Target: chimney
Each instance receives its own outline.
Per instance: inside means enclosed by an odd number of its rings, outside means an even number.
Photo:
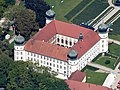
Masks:
[[[82,41],[83,39],[82,31],[79,36],[79,39],[77,40]]]

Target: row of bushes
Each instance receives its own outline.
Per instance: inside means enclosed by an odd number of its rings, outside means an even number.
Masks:
[[[81,13],[76,17],[74,18],[72,22],[79,25],[79,24],[83,22],[87,22],[89,20],[93,19],[99,15],[102,11],[106,9],[109,5],[106,1],[106,3],[104,3],[99,0],[95,0],[91,5],[88,6],[90,7],[88,7]]]
[[[66,15],[65,14],[65,19],[66,17],[68,21],[69,20],[75,15],[83,8],[92,0],[84,0],[81,2],[73,9]]]
[[[109,53],[105,53],[105,56],[109,56],[116,59],[116,63],[113,65],[116,66],[120,61],[120,60],[119,56],[117,56],[113,54]]]

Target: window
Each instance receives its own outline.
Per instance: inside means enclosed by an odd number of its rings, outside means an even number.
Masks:
[[[55,64],[53,64],[53,67],[55,67]]]
[[[59,69],[57,69],[57,72],[59,72]]]
[[[17,54],[18,56],[18,51]]]
[[[59,67],[62,68],[62,66]]]
[[[68,43],[67,39],[66,41],[65,41],[67,45]]]
[[[34,54],[34,57],[36,57],[36,54]]]
[[[65,61],[64,64],[65,65],[66,65]]]
[[[70,40],[70,45],[72,45],[72,42]]]
[[[18,60],[18,57],[17,58]]]
[[[48,65],[49,65],[48,61],[47,64]]]
[[[50,65],[51,66],[52,66],[51,62]]]
[[[31,57],[33,55],[31,52]]]
[[[28,54],[29,56],[29,51]]]
[[[63,68],[66,70],[66,67]]]
[[[64,41],[65,40],[61,39],[61,43],[64,43]]]
[[[59,67],[57,64],[57,69]]]
[[[58,37],[57,40],[58,43],[60,41]]]
[[[20,58],[23,59],[23,57]]]
[[[104,47],[104,45],[101,46]]]
[[[64,71],[64,74],[66,74],[66,71]]]
[[[60,64],[62,64],[62,61],[60,61]]]
[[[37,58],[39,58],[39,55],[37,55]]]

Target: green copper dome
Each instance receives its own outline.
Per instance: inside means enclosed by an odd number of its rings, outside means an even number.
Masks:
[[[103,23],[99,25],[98,30],[100,33],[104,33],[108,31],[107,30],[109,27],[107,24]]]
[[[25,40],[24,37],[19,34],[19,35],[15,37],[15,43],[18,44],[23,44]]]
[[[50,9],[50,11],[49,9],[46,13],[46,17],[49,19],[54,19],[55,15],[55,12],[54,11]]]
[[[68,57],[73,60],[75,60],[77,58],[78,54],[78,52],[76,50],[72,49],[68,52]]]
[[[51,16],[55,15],[55,12],[54,11],[50,9],[50,11],[49,9],[46,13],[47,16]]]

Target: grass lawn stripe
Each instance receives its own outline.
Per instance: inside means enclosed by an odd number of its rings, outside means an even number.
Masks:
[[[93,0],[90,2],[82,9],[75,15],[69,20],[71,21],[82,12],[90,5],[96,0]]]

